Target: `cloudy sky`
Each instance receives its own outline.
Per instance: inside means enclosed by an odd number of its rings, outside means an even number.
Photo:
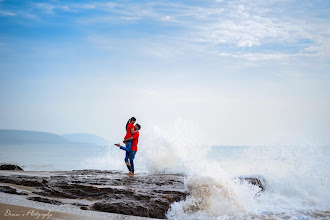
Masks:
[[[220,145],[256,145],[267,144],[284,137],[307,138],[316,144],[330,145],[330,2],[326,0],[270,0],[266,1],[254,0],[132,1],[89,1],[51,0],[41,1],[0,0],[0,128],[46,131],[60,134],[81,132],[95,134],[113,140],[124,135],[123,127],[129,117],[134,116],[146,131],[157,126],[165,131],[172,129],[173,123],[178,120],[193,122],[205,143]]]

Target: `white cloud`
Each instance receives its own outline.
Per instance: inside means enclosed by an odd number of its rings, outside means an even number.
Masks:
[[[318,24],[306,22],[307,16],[304,18],[287,17],[290,15],[285,12],[279,15],[272,12],[272,4],[271,0],[268,5],[258,3],[254,1],[250,1],[247,3],[241,0],[239,5],[237,2],[222,6],[226,10],[218,11],[217,16],[207,23],[196,27],[196,32],[199,40],[216,45],[231,45],[239,48],[260,47],[272,44],[274,45],[272,49],[275,53],[281,54],[281,47],[293,45],[302,47],[302,51],[297,51],[292,53],[298,54],[305,53],[308,48],[316,52],[324,51],[324,46],[328,45],[325,41],[324,37],[329,39],[330,35],[324,31],[324,24]],[[311,48],[305,45],[299,45],[299,41],[309,39],[312,43],[321,44],[323,49],[315,47]],[[329,25],[329,20],[325,23]],[[323,40],[317,40],[321,37]]]
[[[67,5],[54,4],[42,3],[37,3],[39,4],[35,4],[35,7],[39,9],[44,13],[52,14],[56,13],[53,11],[56,9],[64,10],[65,11],[69,11],[70,9],[71,8]]]
[[[216,4],[210,4],[206,6],[192,6],[177,4],[153,3],[118,5],[105,9],[111,14],[107,17],[98,17],[90,18],[88,22],[102,23],[110,20],[114,21],[118,18],[124,20],[143,20],[157,22],[170,22],[171,25],[183,28],[180,32],[167,34],[171,38],[177,37],[177,41],[189,42],[192,44],[201,44],[205,45],[205,49],[212,47],[217,48],[217,54],[234,56],[249,57],[255,53],[254,60],[258,57],[264,58],[259,54],[263,54],[268,59],[282,57],[293,55],[299,56],[304,55],[308,55],[312,52],[321,55],[330,56],[329,42],[330,34],[327,27],[330,23],[327,19],[319,20],[308,14],[298,17],[290,15],[290,11],[282,8],[287,4],[291,4],[293,1],[269,1],[265,2],[255,1],[221,1]],[[244,49],[253,48],[255,51],[246,52]],[[308,39],[309,44],[300,42]],[[263,47],[270,45],[268,51]],[[159,42],[155,41],[153,43],[157,44]]]
[[[151,38],[148,45],[159,45],[160,50],[154,50],[154,55],[159,56],[159,51],[163,54],[173,50],[173,46],[178,51],[187,51],[198,48],[198,52],[203,52],[200,48],[204,47],[204,52],[226,56],[259,59],[285,58],[289,56],[307,56],[311,54],[330,57],[330,33],[329,28],[330,22],[324,14],[319,15],[308,10],[313,4],[307,5],[290,0],[273,0],[265,1],[253,0],[247,1],[241,0],[215,1],[206,1],[198,6],[180,3],[162,2],[147,2],[115,3],[111,2],[75,3],[40,3],[33,5],[44,13],[55,14],[59,11],[63,11],[75,13],[83,13],[87,10],[93,10],[98,13],[79,16],[75,21],[80,25],[91,25],[98,24],[106,26],[110,26],[119,22],[138,24],[143,22],[160,24],[155,26],[155,34]],[[158,34],[159,25],[166,25],[170,27],[175,27],[177,31],[170,31],[166,34]],[[0,12],[0,15],[12,16],[16,13],[8,12]],[[176,41],[185,43],[179,44],[170,44]],[[146,50],[152,51],[149,46]],[[302,10],[307,11],[301,14]]]
[[[16,13],[4,11],[0,11],[0,16],[16,16]]]

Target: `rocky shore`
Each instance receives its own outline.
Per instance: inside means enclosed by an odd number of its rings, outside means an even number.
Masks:
[[[139,174],[133,177],[129,177],[125,173],[114,171],[86,170],[62,171],[43,172],[39,171],[18,171],[18,167],[14,165],[15,171],[0,171],[0,192],[19,195],[29,200],[56,205],[72,205],[84,210],[90,210],[136,216],[164,219],[167,211],[172,203],[176,201],[184,200],[189,193],[184,186],[184,175],[176,174],[161,174],[157,175]],[[253,177],[242,177],[241,180],[260,187],[260,191],[265,190],[261,180]]]

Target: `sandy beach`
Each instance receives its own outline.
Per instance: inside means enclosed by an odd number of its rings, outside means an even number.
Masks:
[[[1,219],[8,219],[17,220],[21,219],[28,220],[42,219],[73,220],[79,219],[83,220],[96,219],[94,220],[112,219],[125,220],[142,219],[140,220],[147,219],[151,219],[149,218],[123,215],[119,214],[103,213],[92,211],[81,211],[77,210],[76,213],[70,213],[66,211],[52,211],[52,208],[50,207],[47,209],[40,209],[33,207],[5,204],[0,202],[0,207]],[[38,204],[35,205],[38,206]]]

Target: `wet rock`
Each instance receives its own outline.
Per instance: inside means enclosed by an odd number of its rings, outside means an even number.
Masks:
[[[52,204],[57,205],[62,205],[63,203],[61,201],[53,200],[47,198],[37,197],[29,197],[26,199],[30,200],[40,202]]]
[[[3,164],[1,165],[0,166],[0,170],[19,170],[23,171],[24,170],[20,167],[16,165],[7,164]]]
[[[28,186],[35,187],[39,187],[43,186],[42,181],[40,177],[30,176],[23,176],[17,175],[13,175],[11,176],[0,176],[0,182],[5,183],[10,183],[18,185]]]
[[[41,188],[44,190],[40,192],[34,192],[37,194],[45,196],[56,197],[66,198],[77,199],[102,199],[107,197],[107,195],[115,194],[130,193],[126,191],[125,190],[108,188],[98,188],[93,186],[87,185],[74,184],[62,182],[54,184],[55,183],[51,182],[47,185],[48,187]]]
[[[132,194],[128,194],[124,197],[111,196],[111,197],[105,200],[96,203],[92,206],[92,210],[123,214],[130,215],[147,217],[154,218],[165,218],[165,214],[169,208],[172,202],[182,200],[186,197],[187,193],[178,191],[172,191],[172,194],[166,196],[161,192],[155,193],[149,192],[147,193],[136,191]]]
[[[155,218],[165,218],[166,213],[173,202],[177,202],[183,200],[187,197],[189,192],[185,189],[184,182],[185,176],[180,174],[161,174],[157,175],[139,174],[133,177],[128,177],[125,173],[114,171],[86,170],[77,170],[73,171],[68,171],[48,173],[47,177],[28,175],[0,175],[0,182],[33,187],[36,189],[32,193],[40,196],[30,197],[27,199],[54,204],[63,204],[53,198],[71,199],[66,204],[75,205],[85,210],[89,209],[98,211],[122,214]],[[265,189],[264,180],[260,177],[253,177],[237,177],[236,180],[248,183],[259,187],[261,191]],[[15,189],[4,188],[3,190],[15,193]]]
[[[17,194],[17,190],[8,186],[0,186],[0,192],[3,192],[13,194]]]
[[[248,176],[244,177],[240,177],[238,178],[240,182],[246,182],[252,185],[256,186],[260,188],[260,191],[264,191],[265,189],[265,180],[261,177],[259,176],[255,177],[251,177]]]
[[[12,194],[23,195],[27,195],[27,193],[23,192],[19,193],[21,192],[16,192],[18,191],[14,188],[7,186],[0,186],[0,192],[2,192]]]
[[[81,206],[80,209],[85,210],[90,210],[90,207],[86,206]]]
[[[140,216],[151,217],[148,208],[143,206],[140,204],[134,201],[128,201],[124,203],[120,202],[115,202],[110,200],[108,201],[95,203],[92,208],[92,210],[114,213],[129,215]],[[163,214],[160,218],[164,218]]]
[[[71,203],[71,205],[77,206],[81,208],[79,209],[86,210],[91,210],[91,207],[90,209],[89,205],[84,204],[80,203]]]

